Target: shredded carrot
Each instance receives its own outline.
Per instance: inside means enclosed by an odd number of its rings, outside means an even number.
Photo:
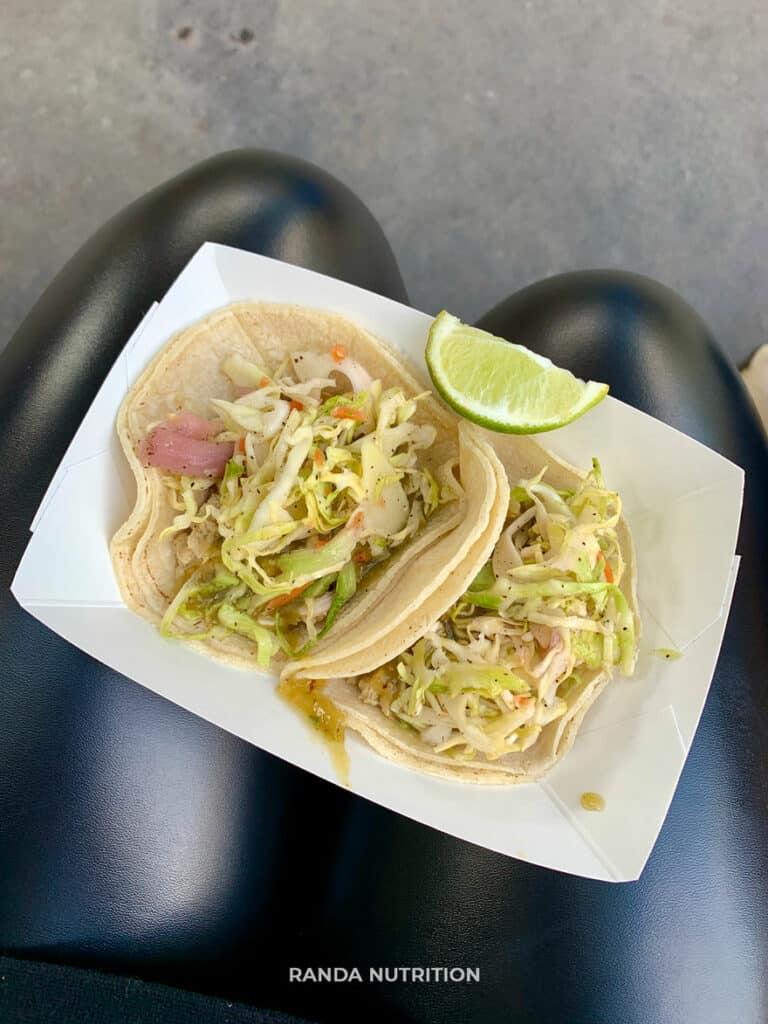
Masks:
[[[320,448],[315,450],[314,457],[314,462],[317,467],[321,467],[325,464],[326,460],[324,454]]]
[[[340,405],[331,410],[331,414],[334,418],[345,419],[351,419],[360,422],[365,421],[366,417],[365,413],[350,406]]]
[[[259,387],[261,388],[269,386],[271,382],[270,382],[269,378],[265,377],[262,377],[259,381]]]
[[[290,411],[302,411],[304,407],[302,403],[295,400],[291,400],[289,407]]]
[[[241,437],[239,440],[238,445],[238,450],[241,454],[245,452],[245,437]]]
[[[371,552],[366,548],[360,548],[353,553],[353,561],[357,564],[365,564],[371,561]]]
[[[525,695],[515,695],[513,699],[514,705],[518,708],[525,707],[530,701],[532,699],[531,696]]]
[[[614,577],[612,569],[610,565],[606,560],[603,552],[599,551],[597,556],[598,560],[602,560],[604,563],[604,579],[610,584],[614,584]]]
[[[273,610],[282,606],[288,603],[301,594],[310,584],[306,583],[286,593],[279,595],[268,602],[265,606],[266,610]]]
[[[315,536],[310,543],[310,546],[314,548],[321,548],[325,546],[328,542],[328,540],[323,539],[319,536]]]
[[[331,356],[335,362],[340,363],[347,357],[347,349],[341,344],[337,343],[332,347],[330,352]]]
[[[359,508],[354,514],[349,521],[349,527],[355,528],[361,525],[363,518],[363,511]]]

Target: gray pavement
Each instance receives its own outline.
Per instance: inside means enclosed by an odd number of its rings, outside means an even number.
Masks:
[[[5,0],[0,14],[0,345],[5,340],[58,268],[103,220],[143,191],[205,156],[240,145],[281,149],[315,161],[348,183],[369,204],[391,239],[414,304],[430,312],[444,306],[471,319],[509,292],[547,274],[585,267],[616,266],[649,274],[678,289],[706,317],[737,363],[768,338],[768,215],[765,189],[768,167],[768,8],[758,0],[613,0],[612,4],[573,0],[410,0],[271,0],[212,4],[197,0]]]

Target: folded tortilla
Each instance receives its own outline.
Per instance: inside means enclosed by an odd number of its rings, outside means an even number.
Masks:
[[[412,619],[401,622],[381,637],[374,648],[352,653],[337,661],[309,660],[290,673],[291,678],[327,680],[319,684],[324,698],[333,702],[345,726],[356,732],[384,757],[401,765],[425,773],[470,783],[507,784],[531,782],[548,772],[570,749],[585,715],[610,680],[612,672],[601,668],[580,671],[578,684],[565,694],[566,713],[544,726],[535,743],[526,750],[506,753],[492,760],[478,755],[468,760],[458,759],[445,752],[437,753],[421,739],[419,733],[391,715],[386,717],[380,706],[364,702],[358,683],[360,676],[390,662],[412,646],[434,622],[447,612],[465,592],[466,570],[427,593]],[[559,490],[577,490],[585,475],[543,449],[533,438],[504,436],[483,431],[486,442],[492,446],[503,466],[506,478],[502,483],[498,500],[503,505],[501,526],[476,539],[474,549],[466,555],[474,573],[481,569],[499,540],[511,488],[521,480],[531,479],[547,467],[544,481]],[[615,529],[625,569],[619,584],[632,618],[635,639],[641,633],[636,594],[636,560],[631,535],[625,519],[621,516]],[[629,671],[633,670],[636,650]]]
[[[130,608],[154,623],[160,623],[202,553],[187,550],[187,531],[168,533],[179,513],[161,470],[144,464],[138,453],[141,443],[156,426],[183,411],[199,417],[211,416],[211,398],[235,401],[239,393],[221,366],[228,357],[238,356],[273,371],[294,352],[326,353],[338,345],[386,388],[398,387],[410,398],[425,393],[422,384],[387,345],[350,320],[330,312],[283,304],[237,303],[215,313],[173,337],[145,369],[122,404],[116,424],[121,443],[136,480],[137,496],[133,512],[111,540],[111,556],[123,599]],[[429,395],[419,399],[413,423],[435,427],[436,439],[421,455],[421,463],[433,473],[450,462],[460,486],[458,499],[440,505],[419,530],[359,581],[355,594],[341,610],[328,634],[311,649],[312,658],[331,667],[340,660],[362,658],[394,631],[407,631],[422,622],[421,607],[427,605],[433,591],[462,589],[469,581],[503,522],[505,504],[499,497],[504,472],[481,431],[457,419]],[[257,648],[251,639],[236,632],[195,639],[195,626],[180,620],[174,627],[202,652],[249,669],[257,663]],[[285,656],[278,652],[271,662],[278,665]]]

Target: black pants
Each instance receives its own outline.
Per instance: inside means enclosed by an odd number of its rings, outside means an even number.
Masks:
[[[21,956],[96,966],[331,1020],[349,1011],[422,1021],[711,1022],[765,1020],[768,852],[768,635],[766,605],[768,470],[765,441],[738,378],[693,312],[676,295],[641,277],[611,271],[565,275],[527,288],[485,315],[481,325],[541,351],[581,375],[610,381],[613,394],[686,431],[745,467],[747,483],[740,551],[744,556],[728,631],[713,688],[670,814],[643,878],[637,884],[611,885],[566,877],[486,852],[398,817],[283,764],[93,662],[17,608],[7,590],[43,489],[106,371],[140,317],[204,240],[220,241],[301,264],[404,301],[407,295],[389,246],[367,209],[339,183],[307,164],[265,153],[241,152],[210,160],[149,194],[113,219],[71,260],[35,307],[4,355],[2,366],[2,638],[0,649],[0,947]],[[479,965],[480,985],[289,985],[289,965]]]

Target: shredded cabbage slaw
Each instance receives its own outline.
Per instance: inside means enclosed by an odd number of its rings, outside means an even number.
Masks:
[[[234,452],[219,481],[163,473],[176,516],[163,535],[172,537],[178,561],[187,574],[161,622],[163,634],[187,640],[241,634],[256,644],[258,663],[265,668],[280,649],[291,657],[301,656],[329,631],[343,606],[352,598],[363,575],[419,531],[440,505],[458,499],[461,490],[451,461],[432,474],[420,458],[436,439],[434,426],[412,422],[420,396],[408,398],[400,387],[385,388],[339,345],[329,353],[297,352],[273,372],[234,353],[224,360],[221,368],[240,394],[234,401],[214,399],[210,403],[221,427],[214,440],[234,443]]]
[[[415,733],[431,751],[461,760],[485,759],[491,762],[509,753],[526,751],[536,743],[546,725],[566,713],[568,692],[581,687],[596,670],[612,675],[615,668],[631,675],[636,657],[635,620],[620,585],[626,571],[616,531],[621,511],[620,496],[606,488],[597,459],[576,492],[557,490],[543,480],[546,470],[511,487],[507,522],[491,558],[462,597],[407,653],[358,680],[362,699]]]

